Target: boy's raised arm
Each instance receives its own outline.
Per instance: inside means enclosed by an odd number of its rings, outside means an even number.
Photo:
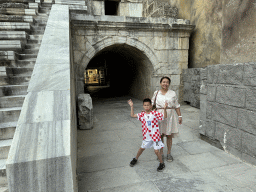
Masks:
[[[136,119],[137,115],[135,113],[134,115],[133,104],[133,103],[131,99],[128,101],[129,106],[130,104],[131,110],[131,117],[135,117]]]

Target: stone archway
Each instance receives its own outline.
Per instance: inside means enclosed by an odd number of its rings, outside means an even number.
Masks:
[[[146,97],[151,97],[153,93],[152,84],[152,80],[151,80],[154,69],[157,62],[157,59],[154,53],[148,46],[137,40],[131,38],[109,37],[103,39],[92,45],[91,49],[86,53],[85,57],[87,57],[86,61],[83,65],[85,69],[88,65],[92,66],[95,61],[103,58],[107,60],[108,68],[112,71],[110,79],[112,88],[114,88],[110,90],[118,90],[118,94],[117,92],[116,95],[128,95],[133,96],[139,99],[142,99]],[[113,73],[114,69],[118,72]],[[110,58],[116,58],[113,60]]]
[[[86,67],[91,59],[100,51],[109,46],[116,44],[125,44],[136,48],[141,51],[148,57],[152,64],[154,68],[157,66],[158,62],[157,56],[155,54],[148,46],[137,39],[135,38],[124,37],[116,36],[110,36],[112,37],[107,37],[102,39],[98,41],[94,44],[92,46],[86,53],[84,56],[85,57],[86,57],[85,63],[84,61],[82,64],[86,69]]]

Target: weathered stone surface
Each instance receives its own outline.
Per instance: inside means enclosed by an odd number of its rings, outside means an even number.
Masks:
[[[234,107],[225,105],[224,104],[220,104],[214,103],[212,107],[212,119],[222,123],[225,124],[229,125],[233,127],[237,127],[237,117],[238,109]]]
[[[199,133],[203,135],[205,135],[206,131],[206,121],[205,120],[201,120],[200,118],[199,127]]]
[[[214,66],[209,66],[207,67],[208,69],[207,81],[209,84],[213,84],[217,83],[218,79],[219,72],[220,68],[219,70],[219,65],[212,65]]]
[[[79,128],[82,129],[92,129],[93,127],[93,109],[92,100],[89,94],[79,94],[78,97],[78,116]]]
[[[206,95],[200,94],[200,120],[206,120],[206,110],[207,106],[206,108],[207,103],[206,99]]]
[[[225,85],[220,85],[217,87],[216,94],[216,102],[221,103],[238,107],[245,107],[245,98],[248,98],[246,97],[245,96],[246,90],[245,88],[241,88],[233,86]],[[256,91],[255,92],[256,94]]]
[[[256,147],[255,149],[256,143],[256,136],[245,132],[243,132],[242,137],[242,151],[245,153],[250,154],[250,155],[255,157],[256,155]]]
[[[214,85],[208,84],[207,87],[207,101],[215,101],[216,99],[216,92],[217,88],[216,85]]]
[[[216,122],[209,120],[208,119],[205,123],[205,135],[211,138],[214,138],[215,137],[216,123]]]
[[[256,135],[256,112],[242,109],[239,109],[238,112],[238,123],[237,128],[245,131],[252,134]]]
[[[71,61],[69,57],[62,58],[63,55],[56,51],[66,45],[67,54],[70,54],[70,46],[69,35],[69,10],[68,6],[58,5],[53,5],[51,11],[49,18],[49,26],[47,25],[46,29],[40,50],[47,44],[49,39],[54,46],[47,48],[55,48],[47,51],[54,53],[45,58],[39,55],[46,53],[43,51],[40,52],[35,65],[35,75],[41,71],[40,81],[37,78],[30,81],[36,81],[37,88],[33,87],[27,95],[18,121],[16,130],[6,165],[7,165],[7,174],[9,187],[9,191],[25,191],[29,192],[40,191],[64,191],[69,192],[77,191],[76,177],[77,141],[76,137],[77,133],[76,112],[76,103],[74,85],[75,85],[72,73]],[[53,67],[53,71],[58,72],[52,75],[52,82],[62,82],[64,86],[69,85],[65,90],[57,90],[62,87],[50,87],[47,70],[50,70],[49,66],[42,67],[42,64],[53,64],[58,64],[58,66]],[[58,29],[58,38],[51,37],[49,31],[55,31],[56,26]],[[62,65],[55,61],[62,59]],[[57,24],[60,20],[61,27]],[[63,45],[63,41],[69,42]],[[39,61],[43,58],[43,62]],[[69,65],[69,69],[65,68]],[[65,19],[65,24],[62,23]],[[42,82],[46,83],[44,86]],[[56,20],[53,22],[50,20]],[[63,68],[61,71],[61,65]],[[65,79],[62,73],[64,73]],[[56,23],[56,25],[51,24]]]
[[[250,110],[256,111],[256,101],[255,103],[256,99],[256,89],[254,88],[250,88],[246,90],[246,108]]]
[[[238,63],[240,64],[224,65],[219,65],[219,73],[217,83],[222,84],[242,84],[243,78],[243,76],[244,64]]]
[[[207,93],[207,81],[206,80],[202,80],[201,82],[200,89],[200,94],[202,94],[206,95]]]
[[[222,5],[223,10],[222,15],[222,27],[221,34],[222,40],[221,47],[220,62],[221,64],[232,63],[236,63],[256,61],[256,57],[255,34],[256,23],[251,21],[256,19],[255,1],[253,0],[244,1],[234,0],[235,1],[224,0]]]
[[[254,64],[247,64],[247,62],[244,66],[244,78],[243,76],[244,80],[244,85],[255,86],[256,86],[256,66],[255,62]]]
[[[203,80],[207,80],[208,70],[208,68],[200,68],[201,72],[200,70],[200,79]]]
[[[216,125],[215,138],[220,141],[223,145],[224,149],[228,146],[232,146],[231,147],[236,149],[240,151],[241,151],[242,147],[242,136],[243,132],[240,130],[224,124],[217,122]]]
[[[213,117],[212,112],[212,107],[213,103],[212,102],[208,102],[207,100],[206,105],[206,119],[212,119],[212,115]]]

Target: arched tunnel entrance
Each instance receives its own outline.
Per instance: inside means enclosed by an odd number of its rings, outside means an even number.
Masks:
[[[116,44],[105,48],[96,54],[91,60],[87,66],[85,73],[85,92],[91,94],[92,97],[97,97],[102,98],[110,97],[131,96],[140,99],[152,96],[151,85],[151,79],[153,71],[153,66],[151,62],[147,56],[143,52],[136,48],[129,45],[123,44]]]

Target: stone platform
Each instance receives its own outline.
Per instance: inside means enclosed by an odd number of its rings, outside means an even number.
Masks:
[[[156,172],[159,163],[156,159],[153,149],[147,149],[141,156],[137,165],[130,167],[129,163],[136,154],[142,142],[141,123],[135,118],[130,118],[130,108],[126,102],[131,97],[121,97],[117,98],[93,99],[94,113],[94,128],[91,130],[78,130],[78,164],[77,168],[78,178],[79,192],[121,192],[147,191],[156,192],[180,192],[186,191],[193,192],[197,191],[226,192],[232,191],[241,192],[247,192],[256,191],[256,167],[245,163],[240,160],[213,146],[200,139],[199,130],[199,109],[186,105],[181,105],[181,111],[183,118],[183,124],[180,130],[180,136],[173,140],[172,154],[174,161],[169,163],[165,161],[166,167],[163,172]],[[135,113],[139,113],[142,109],[142,101],[133,98]],[[165,147],[165,158],[167,149]]]

